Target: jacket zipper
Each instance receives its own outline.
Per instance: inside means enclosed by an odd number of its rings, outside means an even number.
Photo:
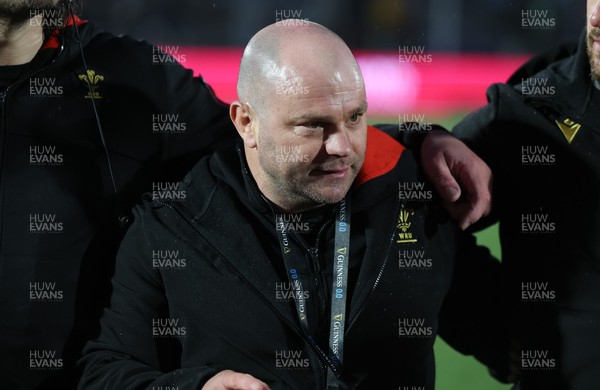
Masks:
[[[287,319],[269,300],[265,298],[243,274],[239,272],[235,266],[217,249],[209,242],[204,237],[198,229],[184,217],[180,211],[169,204],[164,203],[161,201],[156,201],[156,203],[160,204],[172,210],[182,222],[184,222],[198,236],[202,243],[208,247],[222,259],[229,270],[239,278],[250,290],[258,298],[295,332],[303,341],[307,345],[312,349],[325,365],[331,367],[337,377],[339,373],[331,361],[323,351],[317,347],[315,342],[307,336],[292,322]],[[316,382],[319,383],[319,380],[318,376]]]
[[[325,366],[329,367],[337,378],[341,378],[341,373],[325,353],[317,346],[316,342],[311,337],[310,339],[292,323],[291,324],[267,301],[266,303],[282,318],[293,327],[297,334],[299,334],[317,354],[322,360]],[[275,211],[268,200],[260,192],[253,183],[253,181],[249,179],[250,186],[257,199],[263,199],[270,209],[272,214],[274,215]],[[249,176],[250,174],[239,146],[236,147],[242,166],[244,175]],[[318,256],[318,250],[319,238],[327,224],[324,224],[318,233],[316,245],[317,245],[316,254]],[[323,384],[326,383],[326,368],[323,374]],[[262,295],[257,292],[255,292],[263,301]],[[247,280],[247,282],[254,292],[254,288]],[[318,377],[316,377],[316,383],[320,382]],[[318,264],[318,257],[316,262]],[[241,274],[240,277],[244,277]]]
[[[59,50],[49,63],[36,70],[31,71],[14,82],[8,85],[3,92],[0,92],[0,107],[1,105],[0,124],[0,214],[4,207],[4,198],[5,174],[4,176],[5,164],[4,162],[6,154],[6,141],[5,143],[7,129],[6,122],[6,105],[8,96],[12,89],[16,88],[19,85],[32,76],[40,73],[44,71],[54,64],[59,55],[63,52],[64,46],[61,42]],[[0,253],[2,253],[3,241],[3,226],[0,222]]]
[[[321,316],[325,315],[327,290],[326,291],[327,282],[324,268],[321,265],[321,261],[319,257],[319,246],[321,237],[324,231],[330,224],[332,220],[328,220],[319,229],[314,247],[310,247],[302,237],[298,237],[296,233],[294,236],[299,240],[297,240],[309,254],[311,258],[315,275],[314,281],[317,288],[317,292],[319,299],[319,307]]]
[[[364,301],[356,315],[352,320],[343,334],[347,335],[352,327],[356,322],[364,310],[368,301],[374,293],[379,284],[384,270],[387,264],[388,259],[391,248],[395,235],[395,229],[392,229],[392,233],[386,251],[386,255],[383,263],[378,273],[377,277],[373,286],[367,297]],[[399,212],[399,205],[396,205],[394,216]]]
[[[313,253],[314,258],[314,262],[316,266],[316,270],[319,275],[323,293],[321,297],[321,315],[326,315],[325,311],[326,305],[325,301],[327,293],[327,282],[326,278],[325,271],[321,266],[321,263],[319,257],[319,250],[320,240],[325,229],[330,225],[331,221],[329,220],[324,223],[321,227],[317,235],[315,246]]]
[[[4,91],[0,92],[0,111],[1,109],[0,118],[0,187],[0,213],[3,213],[4,205],[4,193],[5,177],[4,173],[5,165],[5,158],[6,154],[5,147],[6,127],[5,122],[5,105],[8,89],[7,87]],[[3,224],[0,220],[0,253],[2,253],[3,245]]]

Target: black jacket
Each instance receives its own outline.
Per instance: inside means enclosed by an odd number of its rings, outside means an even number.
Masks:
[[[495,218],[489,222],[499,221],[504,271],[506,275],[505,292],[510,307],[513,337],[522,346],[517,363],[522,372],[522,389],[576,389],[591,390],[600,388],[600,350],[598,342],[600,331],[600,195],[600,92],[591,81],[584,33],[578,44],[560,48],[530,61],[512,77],[509,83],[492,85],[487,91],[489,104],[466,118],[454,129],[454,133],[468,142],[490,165],[495,175]]]
[[[101,336],[86,346],[81,389],[144,389],[160,388],[199,389],[214,373],[226,369],[247,373],[264,381],[273,389],[323,389],[325,382],[329,310],[321,312],[326,324],[315,332],[316,347],[301,328],[292,299],[281,294],[281,285],[287,281],[275,225],[275,216],[269,202],[261,195],[246,165],[241,145],[201,160],[181,184],[187,195],[185,201],[147,201],[135,208],[135,220],[118,253],[111,304],[103,316]],[[466,258],[492,262],[487,251],[476,248],[471,236],[463,236],[447,217],[431,189],[421,177],[412,153],[378,129],[369,128],[367,155],[364,165],[351,190],[352,218],[346,332],[342,388],[365,389],[434,388],[435,373],[433,347],[438,328],[438,314],[450,286],[457,252]],[[307,246],[297,233],[292,235],[292,249],[302,251],[315,266],[304,271],[327,281],[309,292],[308,305],[330,300],[334,230],[330,211],[324,211],[315,247]],[[474,285],[469,285],[479,296],[485,293]],[[474,272],[473,279],[488,284]],[[479,327],[475,332],[486,333],[490,330]],[[407,219],[399,220],[400,213],[408,213]]]
[[[78,21],[81,38],[89,73],[85,71],[80,50],[72,26],[66,26],[57,38],[51,38],[18,78],[0,93],[1,112],[0,129],[0,387],[14,389],[55,388],[73,388],[78,378],[71,371],[85,341],[97,333],[97,321],[108,296],[116,249],[134,204],[144,192],[160,187],[159,197],[169,191],[164,189],[181,179],[199,158],[225,139],[232,139],[236,133],[228,118],[228,107],[218,100],[200,77],[193,78],[192,72],[172,62],[161,62],[162,56],[148,43],[103,32],[95,25]],[[107,159],[90,99],[93,92],[118,194],[114,193]]]

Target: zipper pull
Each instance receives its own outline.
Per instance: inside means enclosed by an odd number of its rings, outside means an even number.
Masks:
[[[321,270],[319,258],[319,253],[318,248],[314,247],[316,248],[311,248],[309,249],[311,257],[313,258],[313,263],[315,264],[316,268],[315,270],[318,272]]]

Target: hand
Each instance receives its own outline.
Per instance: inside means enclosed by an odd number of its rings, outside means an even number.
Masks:
[[[269,387],[263,382],[248,374],[241,373],[230,370],[224,370],[212,377],[202,388],[202,390],[269,390]]]
[[[436,189],[444,201],[445,207],[463,230],[480,219],[491,211],[491,199],[492,173],[486,163],[482,160],[460,140],[443,130],[433,130],[425,139],[421,147],[421,161],[426,174],[433,183]]]

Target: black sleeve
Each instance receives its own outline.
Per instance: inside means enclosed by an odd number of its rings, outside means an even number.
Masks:
[[[194,77],[194,72],[186,67],[186,62],[179,63],[175,56],[172,61],[162,62],[155,59],[158,48],[145,41],[136,40],[128,36],[118,37],[107,33],[101,34],[88,45],[86,52],[90,63],[105,75],[105,96],[99,102],[99,114],[109,151],[116,184],[119,194],[117,208],[118,214],[130,216],[131,207],[140,201],[143,193],[150,191],[154,182],[176,182],[181,180],[201,158],[219,148],[227,146],[238,140],[239,136],[229,117],[229,106],[216,97],[212,89],[199,74]]]
[[[198,161],[200,157],[231,143],[240,138],[229,116],[229,106],[215,96],[212,88],[204,80],[200,74],[194,77],[192,71],[178,65],[164,65],[164,86],[166,114],[177,114],[179,123],[185,126],[185,130],[179,134],[168,133],[164,134],[161,159],[163,168],[162,170],[166,176],[173,176],[173,172],[178,172],[178,176],[185,174]]]
[[[514,124],[500,121],[499,116],[501,102],[499,98],[501,93],[510,94],[512,99],[518,98],[518,92],[514,91],[511,86],[495,84],[488,88],[487,93],[488,104],[469,114],[454,127],[451,132],[486,162],[492,171],[494,176],[492,199],[492,210],[489,215],[481,219],[469,228],[470,231],[479,231],[498,222],[502,205],[499,201],[509,189],[504,179],[510,177],[512,168],[507,162],[507,144],[517,131]]]
[[[487,92],[488,104],[471,113],[461,120],[452,130],[452,134],[464,142],[476,153],[489,164],[494,161],[494,156],[502,150],[499,144],[502,140],[501,136],[506,135],[498,125],[499,101],[497,98],[499,92],[497,84],[489,87]]]
[[[151,257],[142,214],[136,207],[135,221],[126,234],[118,254],[115,273],[112,283],[113,289],[110,307],[105,309],[101,324],[100,336],[87,343],[78,364],[84,370],[79,385],[80,390],[113,389],[125,390],[176,387],[183,389],[200,389],[204,383],[222,369],[215,366],[180,368],[180,351],[176,340],[172,339],[167,340],[153,336],[153,319],[168,317],[168,311],[164,288],[159,271],[151,267],[151,262],[147,261]]]
[[[181,179],[201,157],[222,146],[228,145],[239,137],[229,117],[229,105],[216,97],[211,86],[206,83],[202,76],[189,69],[183,53],[172,56],[161,52],[159,47],[145,41],[126,36],[118,36],[108,33],[103,33],[96,36],[85,48],[89,67],[98,71],[104,78],[99,88],[104,95],[97,103],[100,117],[109,149],[114,155],[152,166],[153,178],[173,180]]]
[[[418,161],[420,161],[420,150],[423,142],[429,133],[434,130],[440,130],[446,132],[448,130],[440,125],[435,124],[411,122],[405,122],[398,125],[386,124],[378,124],[373,126],[383,131],[397,140],[408,149],[412,151]]]
[[[492,375],[502,382],[507,383],[510,359],[509,355],[510,335],[507,318],[509,313],[502,297],[502,277],[500,263],[492,256],[487,248],[476,245],[475,237],[467,233],[461,233],[451,286],[440,312],[439,334],[452,348],[465,355],[471,355],[487,367]]]
[[[440,336],[459,352],[466,355],[471,355],[487,367],[492,375],[501,382],[508,383],[510,360],[510,349],[509,308],[504,295],[504,270],[499,261],[492,257],[487,248],[476,245],[475,238],[465,232],[460,241],[452,284],[440,315]],[[508,85],[494,84],[487,89],[488,104],[468,115],[452,129],[452,133],[464,142],[490,166],[494,175],[492,213],[472,226],[468,231],[477,231],[498,222],[498,217],[503,214],[500,201],[511,188],[503,181],[511,167],[506,162],[506,146],[515,130],[514,124],[500,121],[500,111],[505,109],[499,96],[503,95],[507,104],[521,98],[518,92]]]

